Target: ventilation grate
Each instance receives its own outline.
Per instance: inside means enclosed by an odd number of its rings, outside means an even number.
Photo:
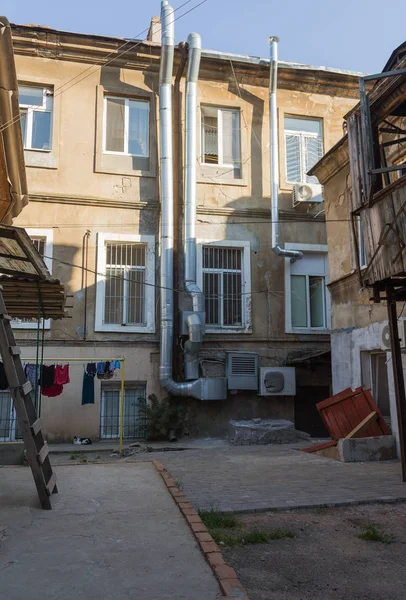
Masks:
[[[238,356],[234,355],[231,359],[231,375],[245,375],[249,376],[257,374],[257,357],[253,355],[246,355]]]
[[[227,356],[227,367],[228,389],[245,390],[258,390],[258,355],[255,353],[229,352]]]

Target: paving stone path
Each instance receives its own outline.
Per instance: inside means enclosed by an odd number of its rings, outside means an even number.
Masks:
[[[400,463],[394,461],[362,463],[345,463],[301,452],[294,445],[233,447],[225,445],[211,448],[192,449],[181,452],[163,452],[148,454],[148,459],[157,458],[164,464],[193,504],[198,508],[228,511],[251,511],[313,507],[323,505],[340,505],[370,502],[392,502],[406,499],[406,483],[402,483]]]

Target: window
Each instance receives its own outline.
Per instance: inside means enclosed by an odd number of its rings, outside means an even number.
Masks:
[[[229,330],[229,331],[248,332],[250,328],[250,293],[251,289],[250,278],[250,248],[248,242],[231,242],[227,240],[223,242],[202,244],[199,259],[201,263],[199,270],[201,278],[200,285],[205,296],[206,330],[210,332]]]
[[[284,120],[285,140],[286,168],[286,181],[290,183],[313,183],[317,184],[319,180],[314,176],[308,176],[307,173],[318,161],[323,156],[322,129],[322,120],[318,119],[311,119],[300,117],[287,116]]]
[[[46,264],[48,270],[52,275],[53,234],[53,229],[26,229],[26,230],[32,241],[34,246]],[[12,326],[16,328],[25,329],[37,329],[38,325],[38,319],[34,318],[12,318]],[[45,329],[49,329],[51,325],[51,319],[46,319],[44,325],[41,318],[41,328],[43,324]]]
[[[30,150],[51,151],[51,138],[52,124],[53,102],[53,92],[50,88],[19,85],[19,97],[21,124],[24,149]]]
[[[203,106],[201,110],[202,114],[202,129],[201,134],[202,148],[201,152],[202,156],[202,162],[206,164],[231,167],[239,172],[235,175],[240,177],[241,161],[240,138],[240,110]]]
[[[285,259],[286,315],[286,332],[292,332],[296,331],[311,332],[329,329],[329,305],[326,288],[327,278],[327,255],[325,251],[319,252],[325,246],[316,247],[318,251],[306,252],[306,248],[301,247],[305,251],[304,258],[291,264],[290,259]],[[299,249],[299,245],[293,244],[286,244],[286,248]]]
[[[98,234],[98,274],[96,320],[96,330],[103,331],[154,332],[154,236],[141,236],[105,234]]]
[[[129,155],[131,156],[149,158],[149,102],[144,100],[138,100],[119,97],[105,96],[104,101],[104,152],[108,153]]]
[[[359,258],[359,263],[360,269],[366,268],[367,264],[367,260],[364,239],[363,230],[361,226],[361,220],[359,216],[356,217],[357,227],[358,239],[357,239]]]
[[[146,387],[144,384],[130,383],[125,383],[124,400],[123,431],[123,438],[145,438],[146,430],[145,426],[146,422],[144,408],[146,404]],[[120,416],[120,384],[112,385],[102,385],[101,417],[100,430],[100,437],[103,439],[119,438]]]

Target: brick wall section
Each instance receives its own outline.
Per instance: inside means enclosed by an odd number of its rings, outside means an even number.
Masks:
[[[153,464],[157,471],[161,476],[174,500],[189,526],[205,558],[212,569],[219,582],[220,588],[224,596],[223,600],[229,599],[248,600],[247,594],[240,582],[234,569],[227,564],[224,560],[220,550],[192,505],[188,500],[184,493],[176,486],[176,482],[166,470],[160,461],[154,460]]]

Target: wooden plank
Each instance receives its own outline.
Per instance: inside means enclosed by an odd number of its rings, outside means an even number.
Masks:
[[[51,476],[51,477],[46,485],[47,491],[50,496],[53,493],[56,486],[56,475],[54,471]]]
[[[347,435],[346,435],[344,439],[348,439],[353,438],[360,434],[361,433],[368,427],[372,420],[374,420],[377,418],[377,414],[374,410],[366,417]]]
[[[31,426],[32,435],[35,436],[38,434],[42,427],[41,421],[39,417]]]
[[[49,453],[49,447],[47,443],[45,441],[44,444],[39,452],[38,451],[37,457],[40,464],[43,464]]]

